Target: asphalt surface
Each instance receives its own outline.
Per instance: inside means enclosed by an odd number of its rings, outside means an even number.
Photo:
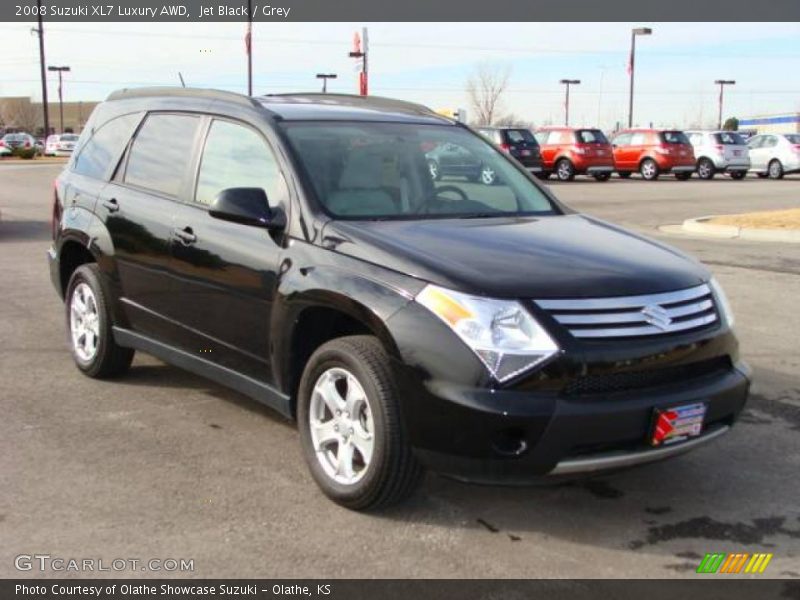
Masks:
[[[575,208],[653,235],[693,253],[711,267],[731,296],[744,356],[755,369],[754,393],[740,424],[722,440],[677,459],[577,484],[530,488],[476,487],[429,475],[412,501],[381,514],[363,515],[339,508],[319,494],[306,469],[293,426],[249,399],[139,353],[128,376],[116,382],[91,381],[75,370],[66,346],[63,308],[50,284],[45,261],[52,183],[59,167],[0,165],[0,340],[0,577],[39,576],[38,571],[18,572],[13,557],[35,553],[75,559],[194,559],[193,577],[691,577],[705,552],[774,552],[766,576],[800,578],[800,364],[800,246],[663,235],[656,227],[703,215],[800,206],[800,178],[777,181],[719,179],[709,182],[578,181],[551,185],[558,195]],[[170,575],[136,570],[115,573],[127,577]],[[48,571],[45,576],[81,575]]]

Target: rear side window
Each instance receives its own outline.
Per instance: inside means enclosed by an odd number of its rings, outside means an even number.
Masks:
[[[662,143],[667,144],[688,144],[690,143],[688,139],[684,133],[680,131],[665,131],[660,133],[660,138]]]
[[[593,129],[587,129],[585,130],[580,130],[576,131],[576,138],[579,143],[584,143],[589,144],[593,143],[598,144],[607,144],[608,140],[601,130]]]
[[[536,139],[530,131],[526,129],[508,129],[506,132],[506,136],[510,144],[519,144],[523,143],[536,144],[538,145]]]
[[[200,120],[196,116],[168,114],[150,114],[134,140],[126,168],[124,179],[125,183],[171,196],[178,196],[186,169],[191,158],[195,133]]]
[[[632,134],[628,133],[624,133],[614,137],[613,144],[617,146],[626,146],[631,144]]]
[[[635,146],[640,146],[646,144],[646,133],[633,133],[630,141],[630,145]]]
[[[273,153],[261,135],[248,127],[222,120],[214,120],[206,141],[198,177],[195,201],[208,206],[220,191],[234,187],[255,187],[265,189],[270,206],[274,207],[284,201],[287,195],[286,186]]]
[[[81,147],[73,160],[72,170],[79,174],[95,178],[101,178],[107,173],[112,161],[117,161],[128,142],[133,131],[140,118],[140,114],[128,114],[113,119],[107,122],[93,132],[86,132],[91,136]],[[58,136],[53,136],[52,143],[59,140]],[[61,136],[62,141],[66,136]]]
[[[739,134],[732,132],[724,132],[720,133],[714,134],[714,138],[718,144],[729,145],[742,145],[745,143]]]
[[[791,144],[800,144],[800,134],[786,134],[785,137]]]

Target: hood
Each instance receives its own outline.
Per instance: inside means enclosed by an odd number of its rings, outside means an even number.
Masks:
[[[573,214],[556,216],[471,219],[435,219],[419,221],[330,221],[324,228],[322,239],[324,245],[334,251],[449,288],[493,297],[518,298],[596,297],[634,295],[671,291],[698,285],[708,280],[709,274],[697,261],[670,247],[585,215]]]

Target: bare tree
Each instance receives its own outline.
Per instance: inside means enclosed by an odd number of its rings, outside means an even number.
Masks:
[[[6,127],[18,129],[26,132],[33,133],[39,122],[40,114],[36,106],[27,98],[8,98],[1,103],[0,107],[0,111]]]
[[[492,125],[498,116],[501,96],[507,89],[510,77],[510,66],[501,64],[484,62],[476,65],[472,73],[467,80],[466,89],[476,119],[480,125]]]

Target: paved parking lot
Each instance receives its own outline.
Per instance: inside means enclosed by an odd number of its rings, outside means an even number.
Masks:
[[[671,461],[578,484],[531,488],[472,487],[431,475],[410,503],[375,516],[353,513],[332,504],[319,493],[305,469],[294,427],[251,400],[140,354],[127,378],[114,383],[88,380],[73,367],[65,342],[62,307],[50,285],[45,262],[52,181],[58,167],[0,165],[0,340],[0,540],[0,577],[20,576],[12,562],[17,554],[43,553],[66,558],[194,558],[195,577],[690,577],[705,552],[762,551],[775,553],[766,574],[777,577],[800,577],[800,313],[800,246],[662,235],[655,227],[702,215],[800,206],[800,178],[777,181],[717,179],[711,182],[578,181],[551,186],[562,199],[582,211],[646,232],[693,253],[711,267],[731,296],[744,355],[755,369],[755,392],[738,428],[717,443]]]

